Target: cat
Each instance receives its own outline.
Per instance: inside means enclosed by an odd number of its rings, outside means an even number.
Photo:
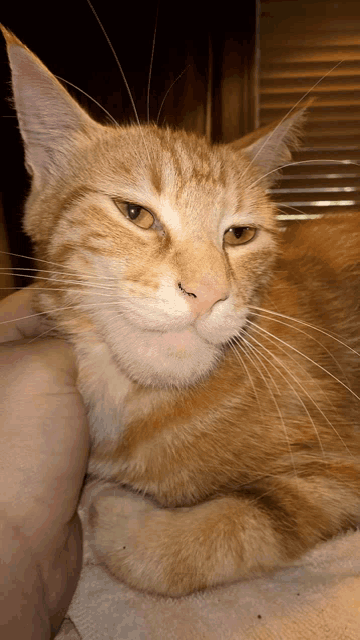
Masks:
[[[33,242],[39,269],[34,290],[36,310],[47,318],[43,327],[71,342],[78,360],[78,385],[87,407],[93,440],[88,473],[98,493],[89,497],[88,531],[95,557],[114,577],[141,591],[177,597],[289,565],[318,543],[355,526],[360,517],[359,348],[359,269],[360,225],[356,216],[324,218],[281,229],[267,191],[298,142],[305,111],[296,109],[287,118],[230,144],[212,144],[198,135],[153,125],[99,125],[80,107],[45,66],[12,34],[3,28],[12,72],[14,100],[25,148],[25,161],[33,183],[25,206],[24,227]]]

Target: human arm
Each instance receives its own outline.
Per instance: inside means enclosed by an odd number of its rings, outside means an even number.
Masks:
[[[30,342],[26,340],[3,343],[0,348],[0,369],[1,373],[0,402],[2,408],[0,462],[1,510],[0,521],[1,549],[0,582],[4,590],[0,605],[1,637],[13,640],[42,639],[47,640],[54,637],[69,605],[77,583],[81,566],[81,527],[76,508],[86,468],[89,444],[86,416],[81,397],[75,386],[76,368],[72,350],[66,342],[52,338],[43,338]],[[29,323],[19,320],[19,316],[32,315],[29,289],[5,300],[0,306],[0,315],[8,319],[17,317],[15,331],[21,326],[20,335],[35,336],[38,329],[33,317]],[[11,340],[19,336],[8,331]]]

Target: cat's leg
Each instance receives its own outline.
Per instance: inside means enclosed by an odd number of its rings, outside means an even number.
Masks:
[[[138,589],[165,595],[179,596],[212,586],[232,582],[260,571],[269,570],[286,565],[319,541],[327,538],[349,525],[349,513],[360,513],[360,498],[337,484],[320,478],[304,484],[300,492],[290,484],[281,496],[272,491],[258,498],[233,494],[218,497],[193,507],[169,509],[156,507],[140,496],[123,492],[121,496],[111,495],[98,497],[92,508],[93,535],[98,557],[116,578]]]

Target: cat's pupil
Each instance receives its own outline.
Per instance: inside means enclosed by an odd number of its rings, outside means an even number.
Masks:
[[[243,235],[244,231],[248,230],[248,227],[233,227],[232,230],[234,234],[234,236],[238,239]]]
[[[134,220],[140,215],[141,207],[136,205],[128,204],[127,207],[127,211],[128,215],[131,220]]]

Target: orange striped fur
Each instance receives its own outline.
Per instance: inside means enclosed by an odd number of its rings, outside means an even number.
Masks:
[[[231,145],[212,145],[196,135],[150,125],[106,126],[94,122],[74,101],[56,79],[17,38],[4,29],[13,76],[14,98],[25,147],[26,164],[32,175],[32,189],[26,205],[24,223],[39,260],[37,310],[46,313],[44,325],[72,343],[78,359],[78,385],[87,404],[92,433],[92,451],[89,466],[90,487],[85,498],[88,532],[95,555],[114,576],[143,591],[178,596],[286,565],[318,543],[355,525],[360,519],[359,352],[359,269],[360,225],[356,217],[322,219],[281,230],[266,191],[278,167],[289,161],[304,114],[298,110],[280,123]]]

